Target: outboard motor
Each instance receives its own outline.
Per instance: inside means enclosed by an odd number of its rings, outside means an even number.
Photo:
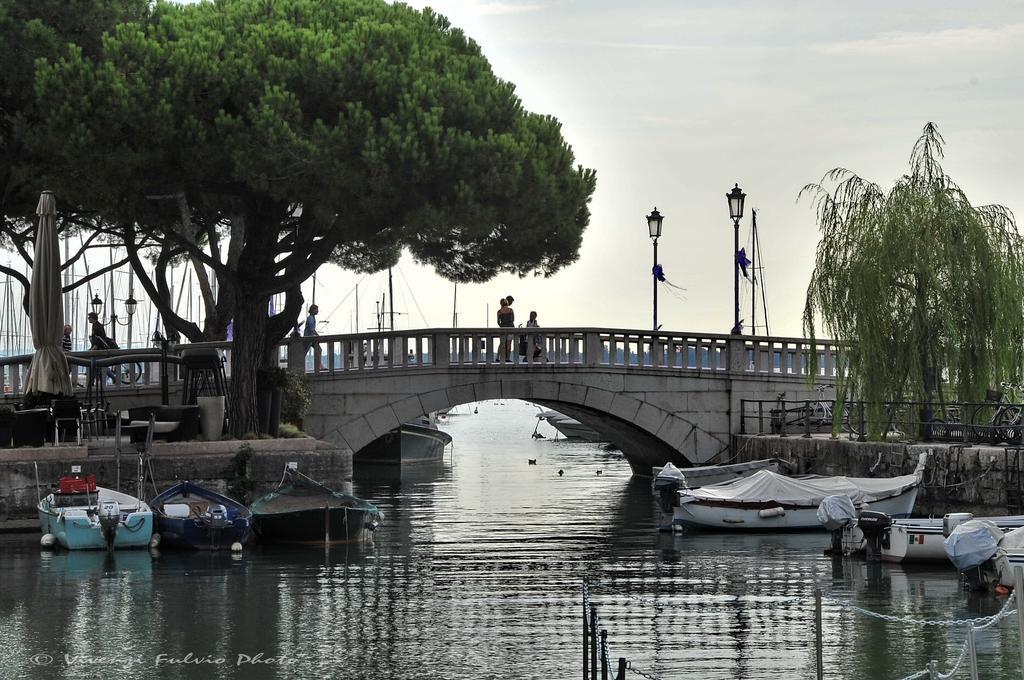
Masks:
[[[678,506],[678,491],[683,488],[687,488],[684,474],[669,461],[657,475],[652,482],[652,490],[658,493],[660,509],[667,514],[672,514],[674,507]]]
[[[105,500],[101,500],[98,510],[98,517],[101,528],[108,550],[113,550],[117,531],[121,518],[120,508],[118,502],[114,500],[109,499]]]
[[[200,514],[200,521],[206,528],[209,534],[212,547],[216,546],[221,532],[225,528],[231,524],[227,509],[223,504],[210,504],[206,510]]]
[[[957,569],[963,574],[970,589],[974,591],[985,591],[992,576],[993,566],[990,561],[997,553],[1003,533],[994,523],[986,520],[971,520],[954,527],[944,542],[944,550]]]
[[[855,523],[857,516],[857,511],[851,499],[845,495],[831,495],[823,498],[817,509],[817,518],[824,527],[831,532],[832,540],[830,548],[826,549],[825,554],[840,556],[845,553],[843,545],[843,536],[845,528]]]
[[[858,520],[858,526],[865,538],[866,550],[866,558],[870,561],[880,560],[882,548],[890,548],[890,528],[893,523],[892,518],[885,513],[876,511],[863,511]]]
[[[974,519],[973,513],[962,513],[948,513],[943,516],[943,534],[944,538],[948,538],[955,528],[961,524]]]
[[[202,513],[201,518],[203,524],[209,529],[221,530],[231,524],[228,514],[227,508],[221,504],[211,504],[206,511]]]

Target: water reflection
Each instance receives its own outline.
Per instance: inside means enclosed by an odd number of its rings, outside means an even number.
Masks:
[[[536,409],[522,403],[480,403],[479,414],[451,418],[443,427],[456,438],[452,457],[434,468],[406,468],[399,477],[356,479],[355,492],[383,508],[386,518],[371,544],[331,547],[257,547],[240,555],[169,552],[39,554],[35,536],[0,536],[0,678],[266,678],[329,677],[394,679],[515,677],[553,679],[578,677],[580,670],[580,584],[584,575],[607,587],[594,590],[613,654],[629,657],[635,667],[660,678],[813,678],[813,588],[869,609],[930,618],[981,616],[998,610],[998,601],[965,595],[948,569],[917,570],[823,557],[826,534],[672,534],[653,531],[656,509],[646,480],[633,480],[620,456],[592,445],[531,438]],[[947,659],[963,636],[956,630],[903,626],[861,617],[825,600],[825,660],[829,678],[898,678],[923,668],[929,659]],[[978,637],[982,677],[1013,677],[1016,632],[1005,623]],[[89,669],[59,662],[64,652],[118,655],[144,664]],[[223,663],[157,664],[158,654],[180,659],[191,653],[194,659],[223,659]],[[30,657],[43,652],[59,659],[46,668],[31,665]]]

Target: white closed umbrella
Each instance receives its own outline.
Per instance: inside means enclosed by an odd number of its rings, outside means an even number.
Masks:
[[[37,209],[39,223],[35,243],[34,261],[32,269],[29,311],[33,343],[36,351],[31,362],[25,388],[26,393],[42,393],[71,396],[72,392],[68,363],[61,345],[64,321],[60,275],[60,260],[55,221],[55,199],[51,192],[43,191]]]

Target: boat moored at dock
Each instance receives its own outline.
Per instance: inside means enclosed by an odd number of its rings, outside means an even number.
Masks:
[[[236,543],[244,545],[251,537],[252,513],[245,505],[228,497],[189,481],[182,481],[161,493],[150,501],[161,546],[179,548],[216,550],[229,548]]]
[[[856,506],[870,505],[871,509],[896,517],[907,517],[911,514],[922,479],[927,453],[922,453],[913,474],[889,478],[867,478],[808,475],[797,477],[788,477],[765,469],[731,482],[678,491],[679,503],[674,509],[673,524],[691,528],[721,530],[810,530],[823,528],[817,516],[818,506],[826,496],[844,495]]]
[[[293,469],[287,469],[279,487],[255,501],[250,507],[253,514],[254,529],[260,541],[271,543],[330,544],[365,540],[381,521],[382,514],[373,504],[348,493],[333,490]]]
[[[43,536],[52,535],[59,546],[69,550],[143,548],[148,547],[153,531],[153,514],[147,503],[133,496],[96,485],[94,476],[61,478],[58,490],[41,499],[37,507],[40,526]]]

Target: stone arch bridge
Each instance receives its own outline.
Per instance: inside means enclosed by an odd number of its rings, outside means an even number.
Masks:
[[[502,337],[495,329],[446,329],[321,338],[319,357],[296,342],[289,347],[289,366],[304,366],[313,377],[313,403],[304,420],[304,430],[357,451],[394,428],[422,414],[470,402],[500,399],[521,399],[564,413],[602,434],[622,450],[636,473],[650,474],[650,468],[670,460],[681,466],[716,462],[740,428],[741,400],[774,399],[779,392],[787,392],[787,399],[807,399],[818,396],[806,377],[812,353],[818,354],[818,383],[834,382],[836,348],[828,341],[811,345],[804,339],[736,336],[609,329],[543,329],[544,352],[541,357],[516,355],[520,332],[511,334],[513,362],[496,361]]]
[[[304,339],[291,339],[280,347],[281,364],[309,374],[314,395],[302,429],[315,436],[356,452],[408,420],[424,414],[476,400],[523,399],[566,414],[602,434],[622,451],[636,473],[650,474],[650,467],[670,461],[682,466],[723,461],[732,435],[740,432],[742,400],[770,400],[785,391],[789,400],[817,398],[813,384],[834,382],[836,347],[829,340],[810,344],[805,339],[592,328],[541,328],[542,355],[518,356],[519,328],[509,335],[486,329],[431,329],[318,337],[317,348],[306,348]],[[106,387],[108,396],[117,402],[120,394],[136,402],[159,383],[159,349],[80,354],[92,361],[98,354],[106,361],[138,361],[143,373],[126,384]],[[19,393],[26,363],[13,358],[1,361],[0,383],[9,397]],[[511,343],[514,362],[496,361],[501,342]],[[230,344],[203,343],[224,351],[230,375]],[[806,374],[816,355],[818,373],[811,382]]]

